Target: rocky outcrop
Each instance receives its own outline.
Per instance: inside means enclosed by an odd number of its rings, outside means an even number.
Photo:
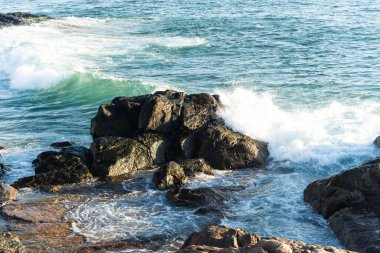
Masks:
[[[379,234],[380,212],[380,158],[366,163],[356,168],[345,171],[326,179],[315,181],[308,185],[304,192],[304,200],[309,203],[319,213],[328,220],[332,229],[349,249],[365,253],[371,253],[380,252],[380,239]]]
[[[52,147],[57,148],[64,148],[71,147],[75,146],[75,143],[68,141],[61,141],[59,142],[55,142],[49,145]]]
[[[25,249],[24,245],[21,244],[20,239],[17,235],[7,232],[4,232],[0,233],[0,252],[7,253],[27,253],[26,249]]]
[[[203,159],[188,159],[190,160],[185,160],[178,163],[172,161],[161,166],[160,167],[157,172],[154,173],[153,178],[153,182],[158,189],[163,190],[171,188],[178,188],[189,182],[190,178],[195,176],[196,174],[203,173],[211,175],[213,174],[212,169]]]
[[[177,253],[207,253],[211,252],[220,253],[308,253],[312,252],[325,253],[331,252],[338,253],[349,253],[350,251],[343,250],[331,247],[325,247],[317,245],[306,244],[302,242],[273,237],[260,237],[256,235],[240,229],[235,229],[223,226],[211,226],[202,231],[191,234],[182,247]]]
[[[108,177],[118,176],[139,170],[150,168],[153,164],[153,159],[149,148],[138,141],[133,139],[121,137],[101,137],[94,141],[91,146],[91,151],[94,158],[94,162],[90,172],[99,177]]]
[[[65,148],[58,152],[54,151],[49,151],[39,154],[33,162],[36,175],[19,179],[12,185],[16,188],[31,187],[40,187],[52,185],[59,185],[73,183],[81,183],[89,180],[93,178],[89,169],[91,167],[92,159],[91,153],[87,148],[81,147],[68,147],[70,148]]]
[[[35,15],[27,13],[20,12],[16,12],[12,13],[0,14],[0,27],[4,26],[17,25],[25,25],[33,23],[45,21],[49,19],[51,19],[51,17]]]
[[[18,193],[18,191],[13,187],[8,184],[4,183],[0,183],[0,204],[1,204],[7,201],[7,200],[11,200],[16,198]]]
[[[380,136],[378,136],[374,141],[374,145],[379,148],[380,148]]]

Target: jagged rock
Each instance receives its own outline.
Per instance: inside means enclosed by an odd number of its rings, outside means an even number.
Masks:
[[[75,143],[68,141],[62,141],[60,142],[55,142],[49,145],[52,147],[57,148],[64,148],[71,147],[75,146]]]
[[[254,168],[260,168],[264,166],[269,154],[267,143],[253,139],[249,137],[233,131],[227,127],[221,124],[213,124],[205,127],[187,138],[190,140],[185,141],[184,147],[185,153],[190,158],[204,158],[213,168],[223,170],[238,169],[251,167]]]
[[[224,201],[232,198],[232,193],[244,189],[241,187],[224,187],[221,186],[217,187],[207,187],[192,189],[172,189],[167,192],[167,196],[169,200],[170,200],[175,204],[181,206],[190,206],[194,207],[201,206],[214,207],[218,207],[222,206]]]
[[[13,187],[8,184],[2,183],[0,183],[0,203],[11,199],[15,199],[17,197],[18,191]]]
[[[45,21],[52,18],[52,17],[35,15],[32,14],[20,12],[15,12],[13,13],[0,14],[0,27],[4,26],[15,25],[25,25],[33,23]]]
[[[379,221],[380,223],[380,158],[375,160],[365,163],[358,167],[345,171],[326,179],[315,181],[308,185],[304,192],[304,200],[309,203],[316,211],[324,216],[329,222],[332,229],[346,246],[350,249],[366,253],[380,252]]]
[[[0,234],[0,252],[5,253],[27,253],[26,249],[25,248],[20,241],[20,239],[17,235],[7,232],[3,232],[1,233]]]
[[[168,148],[168,144],[163,135],[156,133],[151,133],[148,132],[140,134],[135,138],[137,140],[146,146],[150,149],[151,156],[154,164],[160,164],[165,162],[165,156]]]
[[[246,231],[239,229],[235,229],[223,226],[210,226],[203,230],[203,231],[192,233],[177,253],[212,253],[210,252],[219,253],[349,253],[350,251],[343,250],[332,247],[327,247],[316,245],[306,244],[300,241],[290,240],[274,237],[265,237],[261,238],[255,234],[252,234]]]
[[[80,183],[93,179],[89,169],[91,167],[92,157],[88,149],[83,147],[68,147],[70,148],[65,148],[58,152],[54,151],[49,151],[39,154],[33,162],[36,175],[28,177],[21,178],[12,184],[15,188],[34,187],[41,187],[53,185],[58,185],[76,183]]]
[[[172,161],[168,163],[161,166],[158,171],[154,173],[153,178],[153,182],[157,188],[162,190],[172,188],[176,188],[180,187],[185,184],[190,180],[189,177],[193,177],[197,174],[202,173],[209,174],[213,174],[212,169],[203,159],[188,159],[190,160],[185,160],[178,163]]]
[[[113,136],[116,137],[127,137],[131,138],[135,135],[138,127],[138,121],[142,107],[145,101],[150,95],[145,96],[129,97],[118,97],[113,100],[111,104],[104,104],[100,106],[96,117],[91,120],[91,133],[94,139],[101,137]]]
[[[94,162],[91,170],[92,174],[101,177],[108,177],[118,176],[139,170],[149,168],[153,163],[153,159],[150,152],[150,149],[137,140],[121,137],[101,137],[94,141],[91,146],[91,151],[94,158]]]
[[[380,136],[378,136],[374,141],[374,145],[379,148],[380,148]]]

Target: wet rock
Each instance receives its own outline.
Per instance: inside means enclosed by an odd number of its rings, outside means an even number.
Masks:
[[[94,158],[94,162],[91,170],[92,174],[98,176],[98,177],[117,176],[135,171],[149,168],[153,163],[153,159],[150,152],[150,149],[137,140],[121,137],[101,137],[94,141],[91,146],[91,151]]]
[[[305,244],[305,243],[298,241],[274,237],[265,237],[261,238],[255,234],[252,234],[246,231],[239,229],[235,229],[223,226],[210,226],[202,231],[191,234],[177,253],[207,253],[211,252],[218,253],[312,253],[347,253],[352,252],[331,247],[326,247],[318,245]]]
[[[27,253],[26,249],[25,248],[20,241],[20,239],[17,235],[7,232],[3,232],[1,233],[0,234],[0,252],[5,253]]]
[[[238,169],[251,167],[254,168],[260,168],[264,166],[269,154],[267,143],[262,142],[236,132],[221,124],[213,124],[207,126],[199,131],[188,137],[189,139],[187,146],[185,143],[185,153],[193,158],[200,157],[205,159],[213,168],[223,170]]]
[[[6,147],[0,146],[0,150],[4,150],[5,148]]]
[[[58,185],[78,183],[82,183],[92,179],[93,177],[90,172],[89,168],[91,167],[92,157],[89,149],[82,147],[68,147],[70,148],[65,148],[58,152],[54,151],[49,151],[39,154],[33,162],[36,175],[28,177],[21,178],[12,184],[15,188],[36,187],[44,187],[54,185]]]
[[[0,14],[0,27],[4,26],[17,25],[25,25],[38,22],[45,21],[49,19],[51,19],[51,17],[35,15],[27,13],[20,12],[16,12],[12,13]]]
[[[129,97],[118,97],[113,100],[111,104],[104,104],[100,106],[96,117],[91,120],[91,133],[94,139],[101,137],[113,136],[116,137],[127,137],[131,138],[135,135],[138,127],[138,121],[142,107],[145,101],[150,95],[145,96]]]
[[[328,219],[330,225],[333,230],[347,247],[347,248],[365,253],[380,252],[380,238],[378,234],[378,225],[380,221],[380,159],[376,159],[365,163],[360,166],[340,173],[329,178],[315,181],[308,185],[304,192],[304,200],[309,203],[318,213],[322,214],[324,218]]]
[[[223,202],[232,198],[232,193],[244,189],[241,187],[203,187],[205,188],[187,189],[172,189],[167,192],[167,196],[169,200],[170,200],[175,204],[181,206],[189,206],[196,207],[200,206],[215,207],[219,207],[223,205]]]
[[[18,190],[8,184],[2,183],[0,183],[0,204],[8,200],[15,199],[17,198]]]
[[[63,141],[61,142],[55,142],[49,145],[52,147],[57,148],[62,148],[71,147],[75,146],[75,143],[68,141]]]
[[[168,148],[168,144],[163,135],[162,134],[145,132],[147,133],[145,133],[139,134],[135,139],[137,140],[150,149],[151,156],[154,164],[160,164],[165,162],[165,156]]]
[[[378,136],[374,141],[374,145],[379,148],[380,148],[380,136]]]

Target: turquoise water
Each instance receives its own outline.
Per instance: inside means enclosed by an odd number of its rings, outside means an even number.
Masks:
[[[195,183],[194,185],[232,184],[244,185],[248,188],[235,200],[228,203],[229,214],[221,223],[244,228],[263,235],[282,236],[327,245],[340,245],[322,218],[315,214],[302,200],[302,191],[310,181],[330,175],[359,164],[380,154],[371,143],[380,132],[380,3],[376,1],[259,1],[137,1],[115,0],[106,1],[64,0],[49,1],[41,0],[1,0],[0,5],[2,12],[23,11],[49,15],[58,19],[29,26],[0,28],[0,145],[7,147],[1,154],[14,169],[4,177],[9,183],[20,177],[33,174],[31,160],[52,142],[69,139],[83,145],[90,144],[89,125],[100,103],[109,102],[114,96],[143,94],[167,88],[179,89],[188,92],[211,92],[220,94],[227,107],[222,114],[230,126],[246,134],[269,142],[273,161],[264,172],[254,173],[248,171],[224,174]],[[197,217],[188,210],[171,207],[161,193],[154,191],[149,181],[140,184],[126,183],[126,187],[136,189],[132,196],[99,201],[82,206],[72,214],[78,221],[73,228],[93,241],[118,237],[166,237],[167,245],[182,240],[187,234],[209,222],[206,218]],[[184,224],[180,222],[186,214],[190,221]]]

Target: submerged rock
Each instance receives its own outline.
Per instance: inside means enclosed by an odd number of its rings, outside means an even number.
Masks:
[[[269,154],[267,143],[253,139],[249,137],[233,131],[227,127],[221,124],[213,124],[205,127],[198,132],[194,133],[193,136],[189,136],[189,140],[190,144],[187,144],[186,153],[192,158],[200,157],[205,159],[213,168],[223,170],[238,169],[251,167],[254,168],[259,168],[264,166]]]
[[[75,146],[75,143],[68,141],[63,141],[59,142],[55,142],[49,145],[52,147],[57,148],[59,148],[71,147]]]
[[[309,203],[320,214],[329,221],[330,226],[344,244],[350,249],[365,253],[369,253],[380,252],[380,240],[379,233],[380,213],[380,159],[376,159],[365,163],[360,166],[340,173],[329,178],[315,181],[308,185],[304,192],[304,200]]]
[[[0,14],[0,28],[1,26],[20,25],[25,25],[33,23],[45,21],[53,18],[46,16],[35,15],[28,13],[19,12],[15,12],[13,13]]]
[[[178,188],[185,184],[191,179],[188,178],[193,177],[197,174],[202,173],[209,174],[209,175],[213,174],[212,169],[203,159],[190,159],[177,163],[173,161],[168,163],[161,166],[158,171],[154,173],[153,178],[153,182],[157,188],[162,190],[172,188]]]
[[[70,148],[65,148],[58,152],[54,151],[49,151],[39,154],[33,162],[35,169],[36,176],[25,177],[18,180],[12,184],[15,188],[34,187],[40,187],[52,185],[58,185],[76,183],[81,183],[89,180],[93,178],[89,169],[91,167],[92,157],[89,149],[82,147],[68,147]]]
[[[374,141],[374,145],[379,148],[380,148],[380,136],[378,136]]]
[[[235,229],[223,226],[210,226],[202,231],[191,234],[177,253],[207,253],[211,252],[228,253],[309,253],[313,252],[324,253],[332,252],[337,253],[349,253],[350,251],[343,250],[332,247],[327,247],[316,245],[305,244],[303,242],[274,237],[260,237],[256,235],[240,229]]]
[[[153,159],[149,148],[138,141],[133,139],[121,137],[101,137],[94,141],[91,146],[91,151],[94,158],[94,162],[91,171],[93,175],[100,177],[112,177],[133,172],[139,170],[150,168],[153,164]]]

